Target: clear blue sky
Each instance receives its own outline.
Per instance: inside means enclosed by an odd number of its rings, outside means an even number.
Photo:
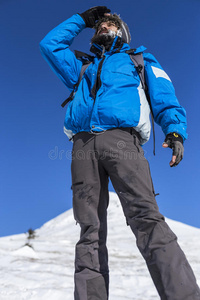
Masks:
[[[161,148],[164,136],[160,128],[156,125],[156,157],[153,156],[152,140],[144,147],[147,159],[149,160],[156,192],[161,194],[157,198],[161,213],[168,217],[200,228],[200,192],[199,124],[200,102],[199,96],[200,42],[199,36],[200,28],[200,0],[173,0],[107,1],[32,0],[0,0],[0,33],[1,39],[0,56],[1,60],[0,75],[0,83],[1,107],[0,111],[1,131],[0,147],[1,151],[0,160],[1,165],[0,174],[0,236],[15,234],[27,231],[30,227],[34,229],[39,227],[45,222],[70,208],[72,204],[70,165],[70,152],[72,144],[63,133],[63,126],[65,111],[60,105],[69,94],[68,90],[52,71],[42,57],[39,50],[39,41],[54,27],[75,13],[83,11],[95,5],[106,5],[114,12],[118,13],[128,23],[132,36],[131,47],[137,47],[143,44],[158,60],[170,77],[175,87],[177,97],[187,111],[189,140],[185,142],[185,158],[177,168],[170,168],[171,150]],[[89,41],[93,33],[92,29],[85,29],[76,39],[71,48],[89,53]]]

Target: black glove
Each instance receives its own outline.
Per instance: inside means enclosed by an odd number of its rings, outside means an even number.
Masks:
[[[112,11],[105,6],[97,6],[93,7],[80,14],[79,14],[83,19],[85,21],[86,27],[90,27],[90,28],[94,27],[95,24],[99,19],[100,18],[104,17],[105,12],[106,13],[110,13],[108,12]]]
[[[164,143],[162,144],[166,143],[170,149],[171,148],[173,151],[173,156],[176,156],[176,160],[175,161],[172,165],[170,162],[170,166],[173,167],[178,165],[182,159],[183,157],[184,150],[183,143],[183,139],[179,134],[175,133],[169,133],[166,137]],[[173,161],[173,158],[172,159]]]

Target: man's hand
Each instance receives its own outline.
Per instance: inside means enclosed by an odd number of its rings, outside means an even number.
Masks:
[[[184,150],[183,143],[183,139],[179,134],[175,133],[169,133],[166,137],[164,143],[161,145],[165,148],[169,147],[170,148],[173,150],[172,160],[170,162],[170,167],[173,167],[178,165],[182,159],[183,157]]]
[[[105,6],[96,6],[94,7],[93,7],[80,14],[80,15],[83,19],[85,21],[86,27],[90,27],[90,28],[94,27],[95,24],[99,19],[100,18],[104,17],[104,14],[108,13],[112,10],[109,9]]]

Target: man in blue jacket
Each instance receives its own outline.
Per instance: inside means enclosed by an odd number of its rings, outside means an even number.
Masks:
[[[127,51],[130,50],[130,33],[127,25],[121,20],[119,16],[110,14],[110,10],[103,6],[96,6],[80,14],[76,14],[52,30],[40,43],[42,54],[55,72],[68,88],[72,92],[79,79],[82,66],[90,56],[77,58],[69,48],[76,36],[86,27],[95,28],[95,33],[91,41],[92,45],[90,49],[94,55],[83,76],[73,99],[68,106],[65,119],[64,130],[68,137],[73,140],[72,173],[73,204],[74,216],[81,228],[81,235],[76,247],[75,270],[75,300],[108,300],[109,273],[108,266],[108,257],[106,245],[107,229],[107,209],[109,200],[108,189],[108,178],[110,178],[119,198],[128,224],[136,237],[138,247],[145,260],[153,281],[162,300],[200,300],[200,292],[193,272],[183,252],[178,245],[176,236],[167,225],[163,216],[158,209],[148,163],[144,156],[141,145],[148,141],[150,135],[149,106],[137,72]],[[181,107],[176,97],[171,80],[154,57],[148,53],[143,53],[145,76],[155,121],[160,125],[166,137],[162,147],[171,147],[173,151],[170,167],[176,166],[181,160],[183,156],[183,141],[187,138],[185,110]],[[145,51],[144,46],[135,50],[136,54]]]

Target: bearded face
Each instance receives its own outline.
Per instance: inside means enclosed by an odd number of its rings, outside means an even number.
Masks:
[[[95,34],[94,35],[91,40],[92,43],[96,43],[100,45],[103,45],[107,51],[117,34],[118,30],[117,26],[112,22],[110,21],[106,22],[102,22],[97,29]]]
[[[114,38],[109,34],[105,34],[99,35],[96,34],[92,37],[91,42],[93,43],[100,44],[98,45],[103,45],[105,47],[109,45],[113,42]]]

